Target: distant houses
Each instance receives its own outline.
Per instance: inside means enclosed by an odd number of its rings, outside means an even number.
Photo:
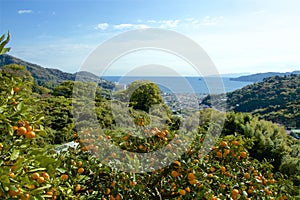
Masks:
[[[293,129],[291,130],[290,131],[290,135],[295,138],[299,140],[300,140],[300,129]]]

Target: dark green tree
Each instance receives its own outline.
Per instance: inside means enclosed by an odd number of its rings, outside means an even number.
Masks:
[[[163,103],[163,100],[160,94],[160,90],[158,86],[154,83],[149,81],[134,81],[129,87],[127,91],[127,96],[128,94],[130,99],[129,102],[129,106],[133,107],[133,109],[140,110],[147,112],[149,112],[150,108],[154,105]]]

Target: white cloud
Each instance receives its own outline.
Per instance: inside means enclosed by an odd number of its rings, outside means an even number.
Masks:
[[[202,21],[202,25],[207,26],[212,26],[220,24],[224,19],[224,17],[222,16],[217,17],[205,16],[203,20]]]
[[[18,14],[30,14],[34,12],[31,10],[18,10],[18,12],[17,10]]]
[[[131,29],[137,29],[146,28],[150,27],[144,24],[131,24],[127,23],[129,24],[119,24],[114,26],[114,29],[118,30]]]
[[[160,20],[162,21],[157,22],[161,24],[160,27],[161,28],[176,28],[180,22],[180,20]]]
[[[98,25],[94,28],[97,30],[106,30],[109,26],[109,24],[107,23],[99,23],[101,24],[96,24]]]

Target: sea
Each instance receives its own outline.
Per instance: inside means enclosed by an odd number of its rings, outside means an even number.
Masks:
[[[218,94],[230,92],[245,87],[253,82],[243,82],[230,80],[230,77],[177,77],[155,76],[145,76],[141,77],[135,76],[105,76],[101,77],[112,82],[116,83],[116,89],[126,89],[133,81],[140,80],[147,80],[155,83],[161,88],[161,92],[170,93],[189,93],[206,95],[207,94]]]

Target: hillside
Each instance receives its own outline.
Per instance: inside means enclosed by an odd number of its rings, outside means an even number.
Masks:
[[[284,76],[275,76],[264,79],[264,81],[252,84],[240,89],[227,94],[227,107],[229,110],[233,110],[237,112],[249,112],[253,114],[258,114],[262,118],[272,121],[276,123],[283,124],[288,127],[300,127],[300,82],[300,75],[294,75]],[[203,100],[201,104],[211,105],[210,99],[211,100],[210,96],[209,96]],[[217,100],[221,98],[215,98],[218,105],[219,101]]]
[[[4,55],[0,55],[0,68],[6,65],[12,64],[16,64],[20,65],[25,66],[27,70],[31,73],[36,82],[40,85],[48,88],[52,88],[57,85],[64,81],[71,80],[75,80],[76,76],[80,76],[80,79],[83,80],[95,82],[99,81],[99,86],[100,86],[107,89],[111,89],[115,86],[111,82],[103,79],[99,79],[96,75],[91,73],[82,71],[83,72],[70,73],[62,72],[61,70],[49,68],[45,68],[38,65],[27,62],[13,56],[5,54]]]
[[[288,72],[284,73],[274,72],[260,73],[249,75],[242,76],[235,78],[234,78],[229,79],[235,81],[248,82],[259,82],[264,80],[262,79],[268,78],[274,76],[285,76],[293,74],[300,74],[300,71],[294,71],[292,72]]]

